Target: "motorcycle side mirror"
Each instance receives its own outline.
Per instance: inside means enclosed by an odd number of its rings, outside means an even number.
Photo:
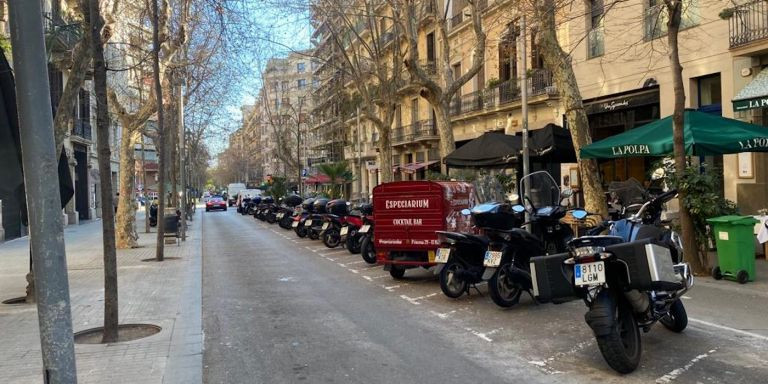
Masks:
[[[572,211],[572,216],[577,219],[580,220],[581,220],[587,217],[588,214],[587,211],[586,211],[582,209],[576,209]]]
[[[521,213],[525,212],[525,207],[522,205],[518,204],[513,206],[512,207],[513,212],[518,213],[518,214]]]
[[[471,211],[470,210],[465,208],[460,211],[461,214],[465,216],[469,216],[471,215]]]

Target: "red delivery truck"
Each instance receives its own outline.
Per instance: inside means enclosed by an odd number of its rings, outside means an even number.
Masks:
[[[435,251],[439,245],[436,231],[457,231],[466,232],[471,230],[470,216],[461,215],[461,210],[473,207],[476,199],[472,183],[449,181],[403,181],[381,184],[373,189],[373,202],[375,215],[374,242],[376,251],[377,263],[384,265],[384,269],[389,271],[392,277],[398,279],[403,277],[406,269],[421,267],[428,268],[435,265]]]

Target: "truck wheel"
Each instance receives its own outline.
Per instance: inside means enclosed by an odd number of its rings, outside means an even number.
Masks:
[[[522,289],[511,281],[510,274],[511,262],[500,266],[488,281],[489,293],[494,303],[501,307],[510,307],[517,304],[522,293]]]
[[[641,346],[640,331],[630,305],[622,300],[618,304],[608,290],[604,290],[598,296],[585,317],[597,320],[605,326],[610,323],[608,331],[601,335],[596,337],[597,343],[603,357],[610,367],[621,374],[627,374],[632,372],[638,367],[641,355]]]
[[[402,279],[404,276],[405,272],[405,268],[400,267],[392,265],[390,271],[389,271],[391,276],[395,279]]]
[[[668,314],[659,320],[667,329],[680,334],[687,326],[688,320],[687,313],[681,300],[677,299],[671,306]]]
[[[365,236],[361,243],[361,254],[364,261],[369,264],[376,264],[376,254],[371,236]]]
[[[461,271],[465,270],[464,266],[461,263],[453,261],[449,261],[441,270],[439,275],[441,291],[447,296],[454,299],[463,295],[467,290],[468,282],[458,276]]]

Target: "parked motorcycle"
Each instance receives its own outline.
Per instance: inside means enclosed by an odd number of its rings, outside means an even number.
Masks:
[[[439,277],[441,289],[446,296],[456,298],[469,293],[470,287],[482,281],[486,270],[484,263],[485,255],[489,247],[490,239],[483,233],[497,231],[509,231],[519,226],[523,221],[520,214],[513,212],[510,204],[506,202],[501,184],[493,177],[487,176],[474,182],[475,193],[479,201],[486,202],[469,209],[463,210],[462,214],[466,216],[472,215],[473,228],[471,232],[459,232],[437,231],[440,247],[436,253],[435,261],[438,265],[435,270]]]
[[[341,243],[344,243],[348,251],[353,254],[361,253],[361,242],[363,234],[358,231],[364,224],[364,217],[372,215],[373,211],[373,206],[370,204],[361,204],[351,210],[350,214],[348,215],[345,223],[340,230]]]
[[[362,225],[357,232],[358,236],[360,236],[360,249],[361,255],[364,261],[369,264],[377,264],[376,253],[374,242],[375,215],[364,215],[362,218]]]
[[[292,225],[293,228],[298,237],[303,238],[307,236],[307,228],[305,225],[306,220],[311,214],[313,210],[313,204],[315,200],[314,198],[307,198],[302,202],[299,215],[295,216]]]
[[[523,204],[512,205],[511,211],[518,215],[528,214],[530,220],[521,226],[530,225],[530,232],[520,228],[507,229],[490,226],[483,228],[490,241],[482,263],[486,268],[482,279],[487,279],[491,298],[499,306],[510,307],[516,304],[523,292],[530,292],[532,285],[529,263],[532,256],[560,253],[567,249],[567,242],[574,237],[570,226],[559,223],[568,211],[560,203],[572,195],[570,190],[561,191],[557,183],[547,171],[538,171],[525,176],[520,180],[518,192]]]
[[[312,212],[305,221],[305,227],[307,231],[307,237],[313,240],[319,239],[326,212],[327,214],[326,206],[329,201],[327,198],[317,198],[313,203],[313,210]]]
[[[328,202],[326,206],[327,214],[324,216],[320,236],[325,246],[329,248],[334,248],[341,244],[341,237],[340,232],[342,227],[346,224],[349,211],[349,203],[342,199],[335,199]]]
[[[280,227],[287,230],[293,229],[292,228],[293,219],[296,214],[296,210],[297,211],[296,207],[300,205],[302,201],[301,197],[297,195],[289,195],[283,199],[282,205],[279,209],[276,216],[277,221]]]
[[[676,233],[663,226],[660,219],[664,203],[675,197],[677,191],[673,190],[662,194],[644,203],[636,213],[625,219],[603,223],[584,236],[569,241],[567,253],[534,259],[531,263],[532,269],[539,270],[536,276],[541,277],[533,293],[543,301],[557,301],[569,295],[582,299],[589,309],[585,316],[585,320],[592,330],[602,355],[610,367],[621,373],[629,373],[635,370],[639,364],[642,350],[640,335],[640,329],[647,333],[657,321],[673,332],[681,332],[687,327],[687,314],[680,298],[693,284],[693,278],[688,264],[682,261],[682,245]],[[562,280],[558,283],[545,276],[551,269],[546,264],[559,266]],[[573,218],[584,219],[589,214],[583,210],[573,210]],[[606,229],[610,229],[607,235],[598,235]]]

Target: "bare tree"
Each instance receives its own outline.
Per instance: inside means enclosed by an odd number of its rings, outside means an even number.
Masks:
[[[448,34],[448,12],[450,0],[445,2],[442,10],[440,6],[435,7],[435,27],[440,48],[436,50],[436,63],[430,63],[420,60],[418,47],[419,25],[421,18],[421,2],[410,0],[401,1],[393,0],[388,0],[393,10],[395,18],[405,32],[408,49],[408,55],[404,63],[411,76],[411,81],[420,88],[419,94],[429,102],[436,114],[438,131],[440,136],[440,157],[444,158],[455,149],[455,142],[450,117],[450,104],[463,85],[473,78],[483,68],[486,43],[486,35],[483,29],[482,15],[478,6],[478,0],[467,0],[469,7],[473,37],[471,43],[473,47],[472,56],[472,64],[468,70],[462,74],[455,73],[451,65],[453,57]],[[430,74],[431,66],[435,66],[435,77]],[[443,162],[441,166],[444,173],[448,170]]]
[[[607,216],[607,206],[604,192],[600,178],[596,160],[580,159],[580,149],[585,146],[591,144],[592,140],[589,131],[589,122],[583,106],[582,98],[569,54],[562,49],[557,38],[557,26],[555,18],[558,10],[558,5],[555,0],[538,0],[531,2],[534,18],[539,28],[538,40],[545,66],[551,71],[565,109],[565,113],[579,165],[580,176],[584,182],[581,183],[585,201],[585,207],[588,211]]]

